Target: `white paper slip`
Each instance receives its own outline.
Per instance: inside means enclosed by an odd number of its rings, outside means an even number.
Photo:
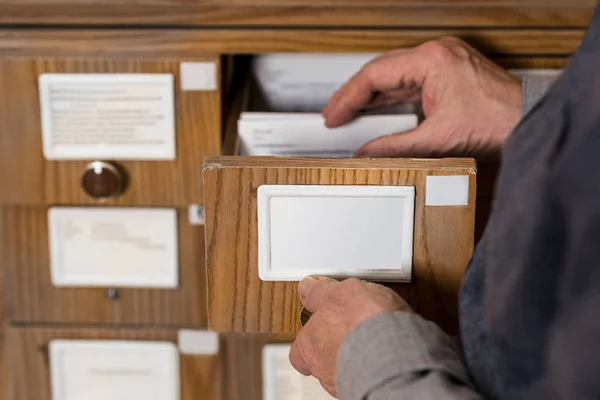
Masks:
[[[180,386],[179,355],[173,343],[163,342],[78,340],[52,340],[49,345],[52,400],[128,400],[137,399],[150,400],[180,400]]]
[[[263,372],[263,400],[330,400],[334,399],[321,386],[318,380],[311,376],[307,377],[300,374],[293,368],[289,360],[290,345],[284,344],[264,345],[263,350],[262,370]]]
[[[469,199],[469,176],[463,175],[461,176],[427,176],[425,193],[426,197],[425,204],[427,206],[467,206]]]
[[[178,284],[178,246],[177,215],[174,209],[103,208],[83,207],[79,208],[59,207],[48,210],[51,278],[53,285],[61,287],[133,287],[176,288]]]
[[[374,139],[385,135],[404,132],[415,128],[418,123],[417,115],[392,115],[370,116],[361,117],[346,125],[336,128],[326,128],[323,117],[319,114],[305,115],[298,118],[291,116],[287,119],[262,120],[258,119],[241,119],[238,123],[238,134],[240,142],[240,151],[242,155],[259,156],[303,156],[326,157],[350,157],[364,144]]]
[[[537,69],[514,69],[507,71],[510,73],[517,76],[522,77],[534,76],[543,77],[556,77],[562,74],[563,70],[561,69]]]
[[[42,132],[44,156],[50,160],[114,159],[139,160],[172,160],[176,158],[174,103],[174,79],[172,74],[42,74],[39,78],[40,104],[42,116]]]

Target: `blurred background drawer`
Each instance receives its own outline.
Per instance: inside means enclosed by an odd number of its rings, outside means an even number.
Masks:
[[[154,57],[112,56],[109,50],[103,50],[101,58],[75,57],[5,57],[0,60],[0,83],[4,89],[0,101],[0,204],[97,204],[100,199],[105,204],[185,206],[202,202],[202,183],[199,177],[203,156],[221,154],[221,87],[220,56],[204,55],[182,58],[172,56],[160,57],[158,50]],[[99,170],[88,165],[93,161],[106,161],[105,177],[98,177]],[[85,130],[87,143],[73,142],[73,138]],[[115,181],[120,182],[121,188],[111,186]],[[95,47],[94,40],[89,40],[89,47]],[[162,81],[147,83],[146,79]],[[42,112],[47,120],[44,126]]]
[[[8,370],[9,393],[8,400],[63,400],[67,398],[88,399],[123,398],[123,392],[130,394],[132,399],[143,399],[135,396],[149,392],[161,394],[158,398],[168,400],[220,400],[222,391],[222,362],[219,353],[219,339],[215,335],[202,332],[181,333],[180,331],[152,329],[136,330],[118,329],[112,330],[100,329],[20,328],[8,328],[7,338],[7,356],[10,363]],[[57,393],[79,394],[59,397],[52,395],[53,390]],[[83,386],[76,381],[86,379],[87,385]],[[100,352],[103,357],[96,357]]]
[[[289,348],[294,339],[294,335],[241,334],[228,334],[224,336],[226,343],[226,349],[224,354],[226,365],[226,375],[228,384],[225,389],[225,399],[230,400],[284,400],[288,399],[303,400],[333,400],[313,376],[305,377],[294,370],[289,360]]]
[[[67,215],[58,214],[49,230],[49,209],[45,207],[9,206],[0,208],[0,260],[6,271],[4,283],[8,322],[81,323],[136,325],[206,326],[206,299],[204,239],[204,225],[191,225],[187,209],[161,209],[93,207],[76,208],[74,216],[68,207],[52,208],[59,211],[67,209]],[[120,214],[97,217],[98,212],[121,210]],[[88,252],[90,258],[97,257],[107,264],[99,262],[88,263],[86,259]],[[144,221],[136,221],[138,212]],[[50,239],[54,235],[53,253]],[[80,269],[88,274],[78,275]],[[158,209],[158,217],[153,216]]]

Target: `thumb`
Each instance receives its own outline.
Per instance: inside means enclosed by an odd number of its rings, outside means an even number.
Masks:
[[[443,141],[439,139],[442,135],[447,137],[448,128],[444,122],[438,121],[434,116],[425,120],[416,128],[412,130],[380,137],[373,140],[363,145],[355,154],[356,157],[388,158],[397,157],[424,157],[433,156],[444,152]]]
[[[339,282],[333,279],[324,277],[307,277],[299,283],[298,292],[304,306],[309,312],[314,313],[318,310],[328,294]]]

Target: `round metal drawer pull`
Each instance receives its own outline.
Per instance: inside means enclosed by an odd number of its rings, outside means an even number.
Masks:
[[[94,161],[87,165],[81,179],[81,185],[84,192],[89,196],[98,199],[104,199],[119,196],[123,189],[123,177],[121,171],[114,165],[110,163],[102,161]]]

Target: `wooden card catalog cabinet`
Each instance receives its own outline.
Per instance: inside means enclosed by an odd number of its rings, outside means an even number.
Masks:
[[[14,322],[55,323],[77,323],[206,327],[204,248],[204,226],[190,224],[188,209],[129,207],[41,207],[13,206],[0,208],[0,245],[5,272],[8,319]]]
[[[3,175],[0,193],[0,203],[37,205],[109,203],[123,205],[154,205],[183,206],[202,203],[202,183],[198,178],[203,156],[221,154],[221,123],[220,58],[216,55],[177,58],[172,56],[148,58],[134,57],[127,59],[111,57],[110,51],[102,51],[106,58],[6,58],[0,61],[0,82],[5,89],[0,102],[0,169]],[[89,46],[95,45],[92,39]]]
[[[142,399],[179,400],[220,400],[222,391],[221,376],[222,363],[219,353],[219,335],[206,332],[151,329],[143,330],[120,330],[29,328],[9,328],[7,336],[7,359],[12,361],[8,371],[10,384],[8,400],[56,400],[75,399],[98,400],[110,399],[117,400]]]
[[[340,278],[357,277],[390,284],[422,315],[437,322],[450,333],[457,333],[457,297],[462,275],[473,249],[476,181],[476,167],[473,159],[314,159],[240,156],[207,158],[204,167],[208,287],[208,315],[210,329],[220,331],[290,333],[300,330],[299,314],[302,307],[297,292],[297,281],[308,275],[324,275]]]

